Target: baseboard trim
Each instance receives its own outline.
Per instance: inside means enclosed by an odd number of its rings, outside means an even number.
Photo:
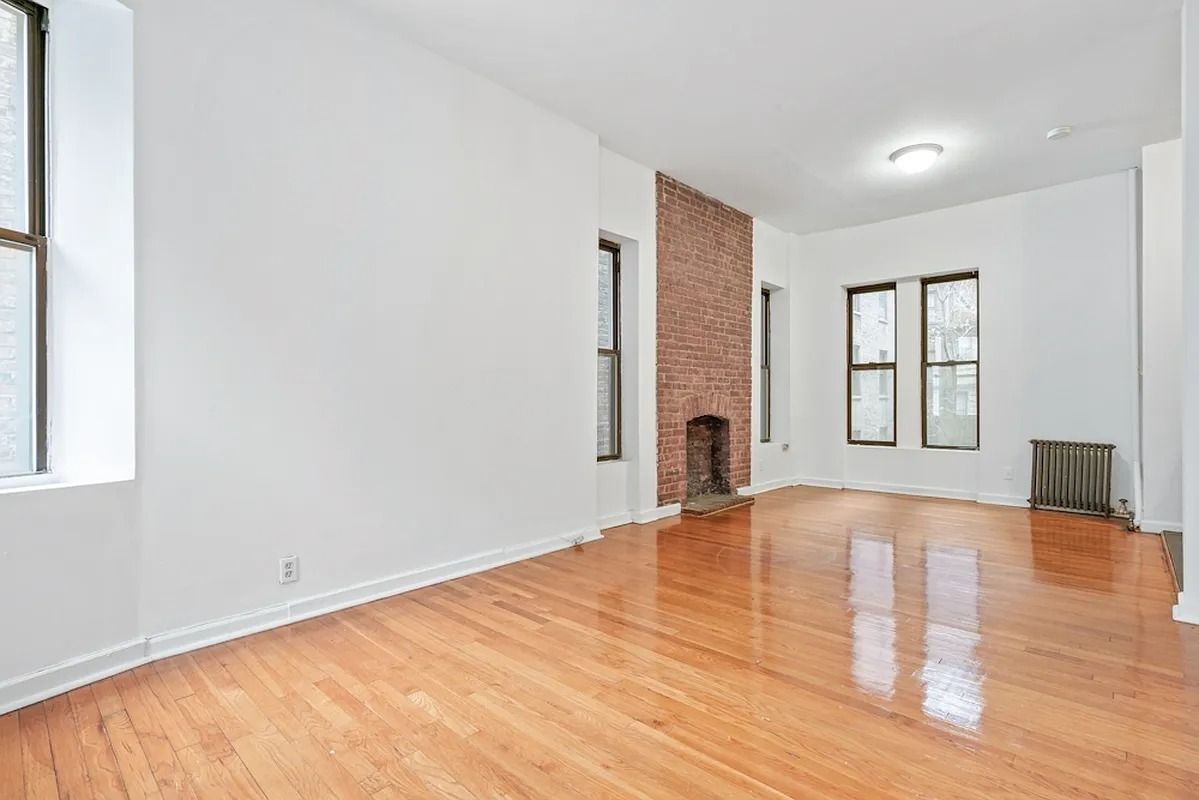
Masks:
[[[1147,533],[1162,533],[1168,531],[1182,531],[1183,527],[1181,522],[1167,522],[1152,520],[1145,520],[1140,523],[1141,531]]]
[[[148,662],[145,639],[136,639],[106,649],[81,656],[12,679],[0,684],[0,716],[10,712],[112,676]]]
[[[796,478],[786,485],[894,494],[923,497],[972,501],[982,504],[1022,508],[1027,508],[1027,499],[1016,496],[993,494],[976,494],[970,491],[916,486],[849,481],[840,481],[812,478]]]
[[[681,515],[682,507],[680,503],[675,503],[641,511],[633,514],[633,521],[637,524],[647,524],[671,517]]]
[[[804,486],[818,488],[823,488],[839,490],[843,490],[847,487],[844,481],[831,480],[805,477],[793,479],[792,485],[797,486]]]
[[[982,504],[1020,508],[1029,508],[1028,499],[1016,496],[993,494],[979,494],[976,501]]]
[[[957,490],[935,488],[931,487],[855,482],[845,482],[844,489],[851,490],[945,499],[977,501],[979,497],[975,493]]]
[[[626,511],[601,517],[598,521],[598,527],[601,531],[633,523],[633,515],[631,511]]]
[[[604,538],[597,526],[562,536],[555,536],[494,550],[456,561],[417,570],[294,601],[156,634],[63,662],[10,680],[0,684],[0,715],[16,710],[144,664],[388,597],[598,540]]]
[[[1173,608],[1173,620],[1180,622],[1195,625],[1199,625],[1199,607],[1195,607],[1188,604],[1185,599],[1185,592],[1178,595],[1178,602]]]
[[[789,488],[796,485],[794,479],[778,479],[737,489],[737,494],[744,496],[753,496],[785,488]]]

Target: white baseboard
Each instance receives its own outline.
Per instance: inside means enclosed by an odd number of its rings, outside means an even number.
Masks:
[[[795,478],[789,485],[863,491],[935,498],[973,501],[983,504],[1023,508],[1027,508],[1027,499],[1016,496],[993,494],[976,494],[970,491],[905,485],[833,480],[812,478]]]
[[[1195,625],[1199,625],[1199,607],[1187,603],[1185,593],[1178,594],[1178,602],[1173,608],[1173,620],[1180,622]]]
[[[598,520],[598,529],[604,530],[629,524],[633,522],[633,516],[632,512],[620,512],[620,513],[609,515],[602,517]]]
[[[978,499],[975,493],[957,490],[930,487],[856,482],[845,482],[844,489],[852,490],[913,496],[976,501]]]
[[[792,480],[791,484],[795,486],[803,486],[841,490],[845,489],[846,485],[843,481],[803,477],[805,478],[796,478]]]
[[[491,551],[456,561],[417,570],[298,600],[141,638],[105,650],[75,658],[10,680],[0,684],[0,715],[4,714],[147,663],[303,620],[546,554],[603,538],[598,528],[589,528],[571,534],[546,538]]]
[[[1140,523],[1141,531],[1147,533],[1162,533],[1166,531],[1182,531],[1183,527],[1181,522],[1168,522],[1152,520],[1145,520]]]
[[[760,483],[738,489],[737,493],[742,496],[752,496],[769,492],[784,488],[789,488],[795,485],[794,479],[780,479]]]
[[[135,639],[110,648],[85,655],[15,678],[0,684],[0,716],[10,712],[120,673],[146,663],[146,640]]]
[[[671,517],[680,515],[682,510],[681,504],[676,503],[666,505],[633,513],[633,522],[640,524],[647,524]]]
[[[1008,495],[990,494],[981,494],[977,496],[977,501],[982,504],[1022,508],[1029,508],[1028,499],[1020,497]]]

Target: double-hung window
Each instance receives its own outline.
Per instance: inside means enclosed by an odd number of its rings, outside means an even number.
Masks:
[[[760,441],[766,443],[771,441],[771,395],[772,391],[771,368],[772,351],[771,342],[771,291],[764,288],[761,293],[761,335],[760,348],[761,352],[760,365]]]
[[[46,9],[27,0],[0,0],[0,478],[35,473],[47,470],[47,394],[46,345],[47,261],[45,103],[45,65]]]
[[[977,449],[979,444],[978,390],[979,370],[978,273],[971,272],[922,280],[923,351],[923,406],[924,410],[923,445],[927,448],[950,449]]]
[[[598,320],[598,403],[597,450],[598,461],[621,459],[621,400],[620,299],[620,247],[607,241],[600,241],[598,253],[598,279],[599,297]]]
[[[889,283],[849,289],[847,299],[848,381],[848,442],[854,444],[895,446],[896,441],[895,391],[896,387],[895,334],[896,283]]]

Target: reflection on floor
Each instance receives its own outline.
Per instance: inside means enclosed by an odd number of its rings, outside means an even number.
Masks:
[[[1170,621],[1173,593],[1157,537],[1127,533],[1111,522],[956,502],[798,488],[759,496],[757,505],[705,519],[686,518],[609,531],[603,541],[156,663],[0,719],[0,797],[81,797],[592,798],[723,800],[727,798],[1198,798],[1199,782],[1199,631]]]

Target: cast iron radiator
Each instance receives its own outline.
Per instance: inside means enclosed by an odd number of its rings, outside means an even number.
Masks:
[[[1114,444],[1041,440],[1032,440],[1032,463],[1030,505],[1032,509],[1053,509],[1109,517],[1112,512],[1110,500],[1113,455],[1116,448]]]

